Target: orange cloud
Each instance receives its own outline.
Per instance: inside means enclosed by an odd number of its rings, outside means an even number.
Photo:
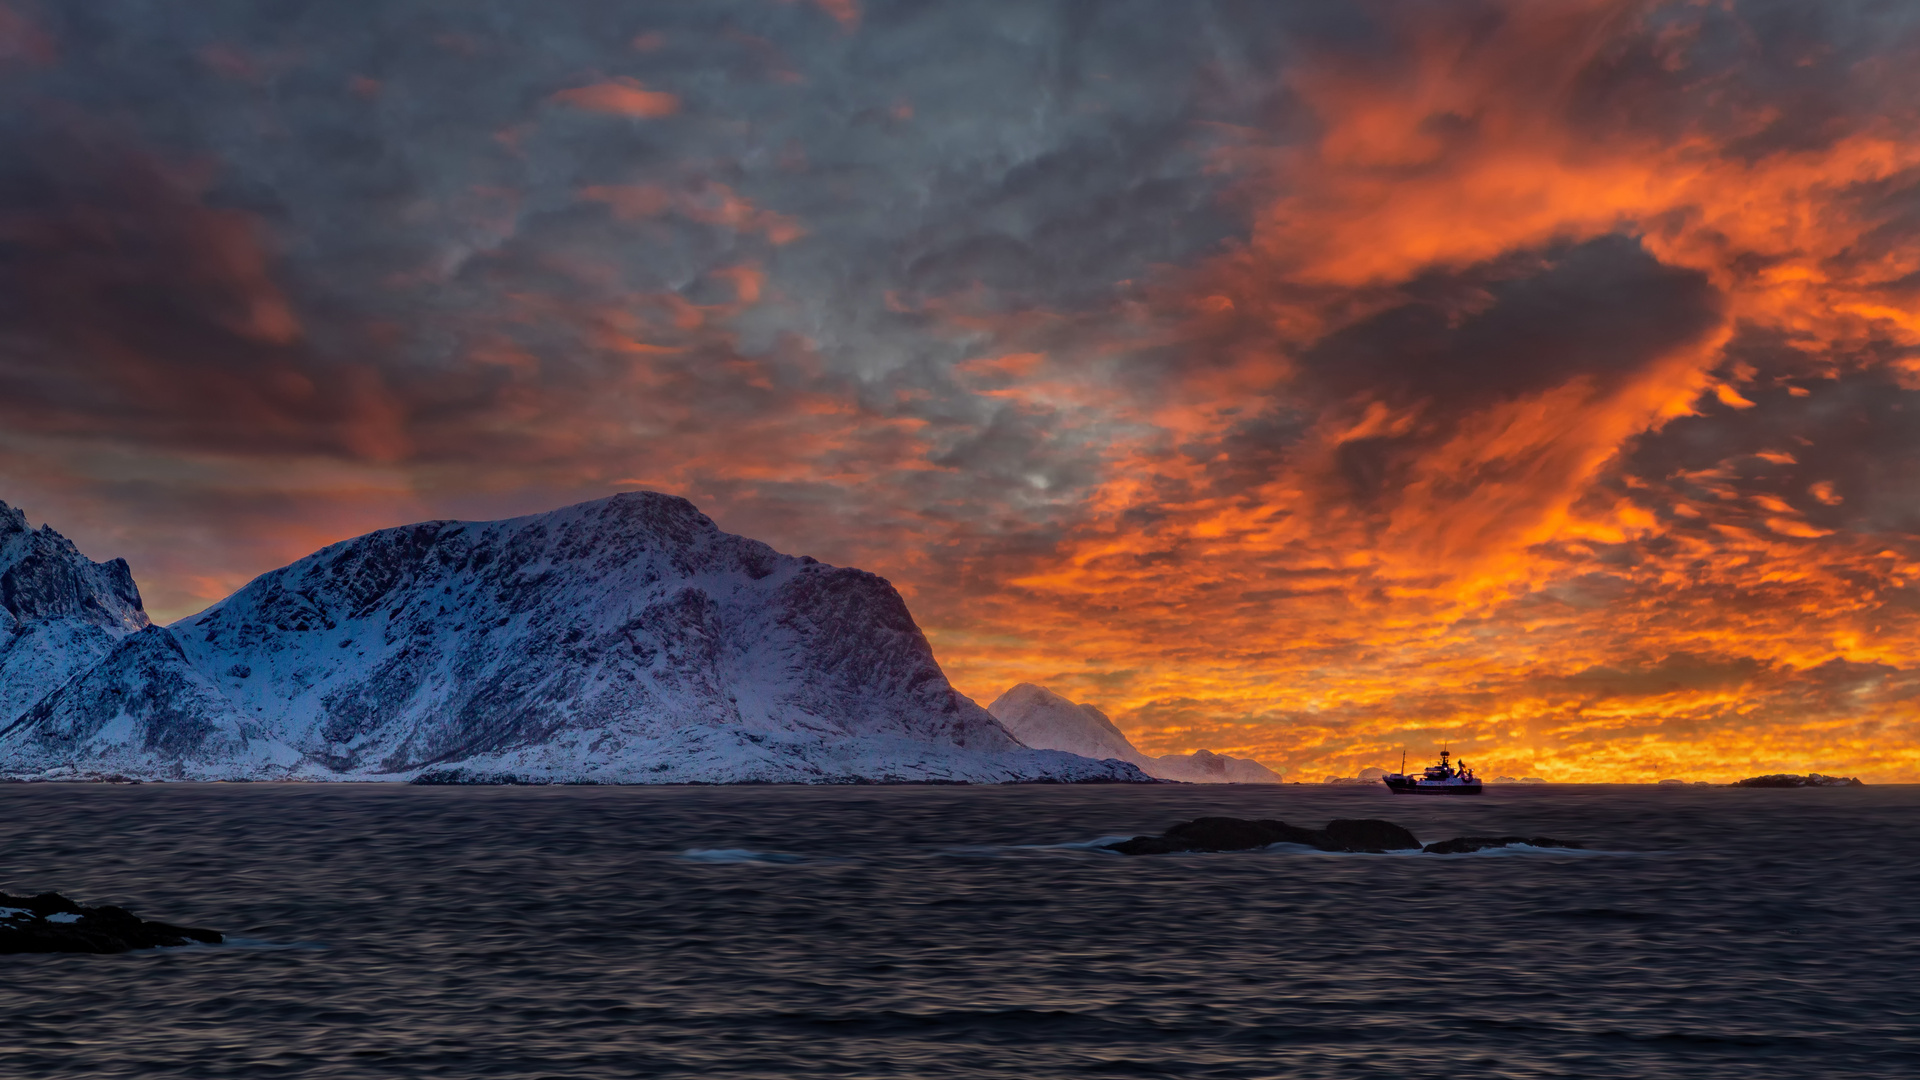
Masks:
[[[1098,703],[1153,752],[1215,748],[1322,776],[1451,743],[1486,773],[1600,780],[1818,770],[1897,780],[1920,765],[1920,517],[1910,496],[1920,399],[1918,74],[1913,41],[1822,42],[1819,19],[1784,34],[1738,4],[1392,0],[1360,6],[1336,37],[1304,39],[1246,76],[1211,71],[1182,116],[1211,116],[1223,88],[1259,107],[1191,130],[1243,222],[1242,234],[1104,292],[1108,262],[1138,224],[1088,199],[1102,242],[1089,249],[1046,195],[1094,189],[1108,159],[1021,136],[1019,170],[969,189],[961,172],[905,199],[845,132],[811,145],[753,104],[796,69],[772,44],[731,29],[716,34],[745,111],[649,183],[605,184],[641,158],[598,157],[560,182],[631,229],[585,228],[538,187],[553,134],[517,115],[487,119],[516,156],[495,186],[439,185],[403,213],[442,226],[462,255],[456,271],[390,272],[368,326],[313,322],[341,301],[284,270],[244,184],[218,190],[115,160],[14,187],[0,241],[33,257],[0,265],[29,349],[0,355],[0,455],[31,476],[46,443],[94,432],[179,449],[166,468],[257,470],[208,499],[210,516],[269,518],[273,564],[327,540],[334,501],[266,498],[276,467],[384,509],[342,518],[341,531],[443,513],[523,512],[633,484],[688,494],[729,528],[895,579],[958,685],[983,701],[1024,680]],[[870,120],[896,101],[882,154],[918,185],[952,118],[938,85],[862,97]],[[620,116],[665,117],[681,103],[630,78],[555,93],[553,103]],[[672,29],[608,45],[683,54],[702,37]],[[767,189],[820,212],[805,225],[762,204]],[[105,470],[165,488],[137,462]],[[833,89],[831,71],[809,63],[810,88]],[[859,7],[821,3],[849,31]],[[962,214],[928,203],[972,190]],[[1021,285],[1057,271],[1071,289]],[[875,205],[918,209],[875,224]]]
[[[1137,432],[1106,447],[1106,480],[1045,554],[1001,566],[1002,592],[926,600],[943,659],[966,690],[987,697],[1024,678],[1103,704],[1155,751],[1213,747],[1324,772],[1382,763],[1401,744],[1452,740],[1499,770],[1574,780],[1834,767],[1891,776],[1920,763],[1913,709],[1893,686],[1920,658],[1901,591],[1920,552],[1906,537],[1850,533],[1828,517],[1846,504],[1831,478],[1789,489],[1760,468],[1806,474],[1809,458],[1757,445],[1749,457],[1683,478],[1646,475],[1631,457],[1678,421],[1755,414],[1820,417],[1818,388],[1756,385],[1757,369],[1729,358],[1756,338],[1786,342],[1810,364],[1864,365],[1920,346],[1920,330],[1887,288],[1920,272],[1920,247],[1885,240],[1901,210],[1867,196],[1920,176],[1912,88],[1882,67],[1844,72],[1860,104],[1813,141],[1780,139],[1766,87],[1708,90],[1675,72],[1711,60],[1695,25],[1724,12],[1595,1],[1486,5],[1483,20],[1455,7],[1392,7],[1380,28],[1395,44],[1378,55],[1312,54],[1287,79],[1316,134],[1267,147],[1256,132],[1222,156],[1255,220],[1244,246],[1145,288],[1119,317],[1084,327],[1078,363],[1095,371],[1118,351],[1150,348],[1178,355],[1107,417],[1109,430]],[[1584,670],[1654,671],[1678,655],[1734,657],[1754,666],[1737,683],[1684,681],[1623,698],[1564,681]],[[1004,321],[992,330],[1015,353],[1026,329]]]
[[[607,81],[557,92],[550,100],[588,111],[648,119],[670,116],[678,112],[682,103],[675,94],[647,89],[639,81],[629,77],[616,77]]]
[[[671,211],[691,220],[743,232],[760,233],[775,245],[784,245],[806,234],[806,230],[793,218],[760,208],[727,185],[713,181],[703,181],[687,187],[671,188],[654,185],[596,185],[581,189],[580,198],[606,204],[619,219],[631,221],[655,217]]]
[[[857,0],[815,0],[817,6],[835,19],[846,30],[850,31],[857,28],[861,17],[861,11]]]

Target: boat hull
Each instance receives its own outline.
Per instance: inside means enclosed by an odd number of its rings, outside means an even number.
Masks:
[[[1409,779],[1401,779],[1389,777],[1382,781],[1393,794],[1444,795],[1482,795],[1482,783],[1477,780],[1465,783],[1442,782],[1430,783]]]

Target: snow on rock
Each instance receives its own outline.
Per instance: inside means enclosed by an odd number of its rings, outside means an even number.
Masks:
[[[0,733],[0,757],[9,772],[40,773],[72,767],[91,774],[139,775],[173,779],[247,777],[290,773],[300,762],[300,756],[267,736],[259,724],[245,721],[218,688],[191,666],[173,632],[151,625],[121,641],[107,657],[35,705]]]
[[[150,625],[126,561],[96,563],[85,558],[71,542],[47,526],[30,530],[21,511],[0,501],[0,730],[4,730],[36,703],[105,657],[119,639]]]
[[[1154,759],[1148,773],[1163,778],[1198,783],[1241,783],[1276,784],[1284,782],[1280,774],[1255,760],[1221,755],[1202,749],[1190,755],[1163,755]]]
[[[493,522],[425,522],[341,542],[257,579],[211,609],[122,647],[77,685],[36,705],[25,729],[0,737],[0,770],[42,769],[63,751],[74,768],[139,775],[291,775],[321,779],[405,779],[424,774],[528,782],[595,780],[607,782],[1144,780],[1135,767],[1021,746],[983,709],[951,688],[897,591],[876,575],[780,554],[763,543],[724,533],[685,499],[639,491],[532,516]],[[140,686],[139,710],[119,702]]]
[[[1111,758],[1128,762],[1146,770],[1154,760],[1138,750],[1104,713],[1090,705],[1077,704],[1036,684],[1021,683],[1008,690],[988,706],[988,711],[1017,739],[1029,747],[1064,750],[1095,759]]]
[[[1255,761],[1216,754],[1204,749],[1191,754],[1151,757],[1139,751],[1102,711],[1090,705],[1078,704],[1035,684],[1022,683],[1006,691],[987,708],[1025,746],[1061,750],[1091,758],[1108,758],[1130,763],[1156,778],[1197,783],[1281,783],[1281,775]]]

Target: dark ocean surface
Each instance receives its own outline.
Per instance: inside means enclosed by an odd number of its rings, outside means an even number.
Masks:
[[[48,891],[233,935],[234,944],[108,956],[0,956],[0,1077],[1477,1077],[1920,1077],[1920,786],[1811,790],[1573,786],[1492,789],[1480,799],[1432,800],[1352,787],[425,788],[372,785],[0,785],[0,890]],[[1364,856],[1288,851],[1125,858],[1075,845],[1160,829],[1201,813],[1277,818],[1318,828],[1334,817],[1387,817],[1430,841],[1462,834],[1542,834],[1585,843],[1596,851]]]

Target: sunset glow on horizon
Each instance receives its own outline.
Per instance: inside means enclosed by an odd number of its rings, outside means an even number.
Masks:
[[[1235,6],[727,2],[660,9],[599,2],[533,15],[482,3],[395,3],[373,21],[318,7],[289,22],[236,3],[167,22],[128,3],[111,31],[51,2],[0,0],[0,287],[0,497],[73,538],[91,558],[127,557],[157,619],[178,618],[331,541],[428,517],[509,517],[638,487],[686,495],[728,531],[888,577],[901,589],[954,685],[983,704],[1023,680],[1101,707],[1144,751],[1249,755],[1305,781],[1453,749],[1483,774],[1631,782],[1815,771],[1903,783],[1920,767],[1920,17],[1887,5],[1508,0]]]

